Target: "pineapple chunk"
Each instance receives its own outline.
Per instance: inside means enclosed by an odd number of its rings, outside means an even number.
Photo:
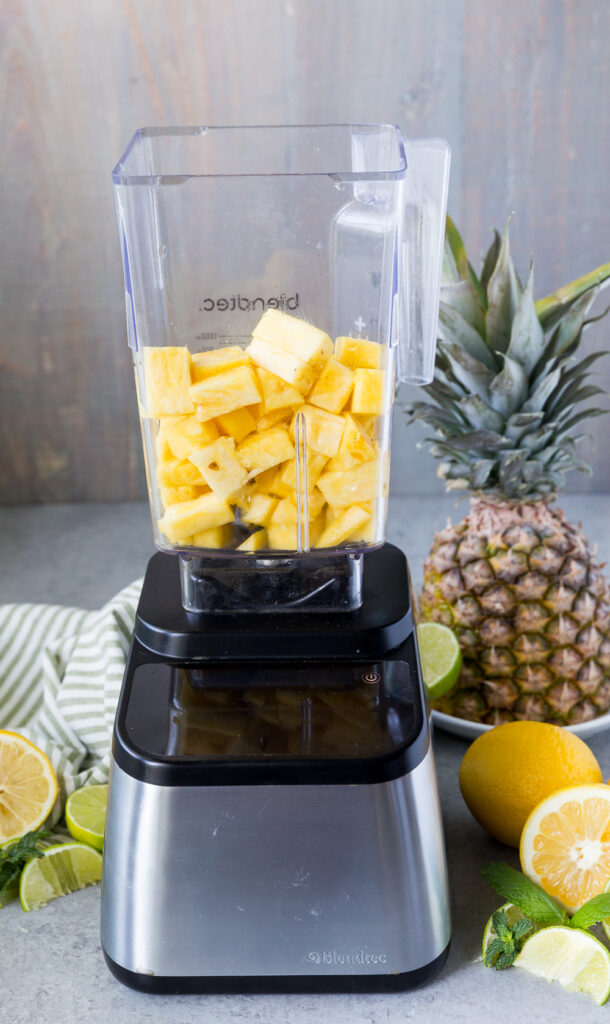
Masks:
[[[344,509],[334,517],[331,523],[327,525],[317,542],[317,547],[335,547],[353,537],[364,525],[370,518],[370,512],[358,505],[353,505]]]
[[[288,423],[294,414],[294,407],[287,407],[278,409],[271,413],[262,416],[258,419],[257,424],[258,431],[268,429],[281,423]]]
[[[281,378],[262,367],[258,367],[257,375],[262,395],[262,413],[266,415],[280,409],[301,404],[304,400],[300,392]]]
[[[379,343],[367,340],[339,336],[336,340],[335,349],[335,358],[345,366],[354,368],[375,369],[380,369],[382,357],[382,347]]]
[[[233,537],[233,531],[232,524],[227,523],[222,525],[211,527],[202,531],[195,533],[191,540],[191,546],[197,547],[214,548],[224,548],[231,544]]]
[[[306,427],[306,440],[307,448],[326,456],[332,457],[338,454],[345,426],[344,418],[307,404],[306,404],[295,414],[304,416]],[[295,437],[296,416],[291,425],[291,435]]]
[[[326,503],[322,494],[317,488],[313,488],[308,494],[307,498],[308,514],[310,519],[315,518],[321,513]],[[296,514],[298,503],[296,493],[292,493],[288,499],[293,506]]]
[[[235,549],[238,551],[255,552],[267,548],[267,533],[265,529],[262,529],[252,534]]]
[[[375,458],[376,452],[375,447],[366,431],[356,419],[347,413],[345,419],[346,424],[339,452],[339,457],[347,467]]]
[[[356,369],[355,374],[354,388],[351,405],[351,411],[357,414],[365,414],[380,415],[384,410],[384,375],[382,371],[373,369]]]
[[[187,347],[168,347],[146,346],[141,349],[144,378],[146,415],[150,417],[190,413],[194,411],[194,403],[190,394],[191,378],[191,357]]]
[[[209,490],[208,486],[200,487],[189,485],[183,485],[174,487],[160,486],[160,496],[163,503],[164,507],[183,501],[192,500]]]
[[[274,348],[295,356],[304,362],[320,367],[332,353],[333,349],[332,341],[324,332],[307,322],[277,310],[268,309],[264,314],[252,332],[253,337],[269,344]]]
[[[246,438],[237,448],[236,453],[240,461],[247,469],[251,478],[295,456],[294,449],[286,430],[280,426],[264,431],[257,432],[254,436]]]
[[[314,488],[321,474],[327,465],[328,461],[327,457],[311,450],[308,446],[307,455],[307,485],[309,492]],[[287,489],[287,496],[295,492],[297,488],[296,471],[296,458],[289,460],[283,467],[280,476],[280,483],[284,485]]]
[[[233,511],[227,503],[219,498],[213,492],[209,492],[194,500],[177,503],[169,507],[158,522],[159,529],[171,543],[176,543],[201,531],[233,521]]]
[[[294,523],[286,523],[270,525],[267,530],[268,547],[277,550],[298,550],[298,534],[296,520]],[[309,547],[315,547],[324,529],[324,516],[320,516],[309,523]],[[302,530],[302,546],[305,547],[305,531]]]
[[[311,389],[317,374],[317,367],[304,361],[292,353],[279,349],[259,338],[254,338],[246,350],[253,363],[280,378],[304,395]]]
[[[223,433],[232,436],[238,444],[246,436],[257,428],[257,422],[249,408],[243,407],[228,413],[217,416],[217,422]]]
[[[271,516],[270,523],[274,525],[296,523],[298,518],[296,502],[296,496],[292,495],[279,501]],[[308,498],[308,517],[310,521],[316,518],[320,513],[326,501],[318,490],[312,493]]]
[[[227,346],[227,347],[195,353],[191,356],[193,381],[197,382],[235,367],[248,364],[248,358],[244,350],[238,346]]]
[[[210,443],[219,437],[219,430],[214,422],[202,423],[193,415],[185,417],[167,417],[160,420],[159,433],[160,443],[166,442],[173,457],[181,461],[188,458],[191,452],[197,448]]]
[[[239,499],[236,503],[241,513],[241,521],[249,526],[255,525],[262,526],[267,526],[278,504],[278,498],[267,494],[256,492],[249,496]]]
[[[354,383],[354,372],[333,358],[329,358],[307,398],[308,403],[336,414],[340,413],[349,399]]]
[[[318,487],[330,506],[343,507],[368,501],[376,498],[379,492],[383,493],[388,488],[384,479],[379,479],[383,469],[379,457],[345,470],[323,473],[318,482]]]
[[[247,470],[235,454],[235,441],[233,437],[221,436],[211,444],[195,451],[191,454],[190,459],[199,470],[203,478],[218,497],[224,500],[228,499],[243,487],[248,477]]]
[[[169,461],[165,461],[157,465],[157,481],[160,486],[171,487],[175,487],[188,485],[199,486],[206,486],[203,478],[197,467],[187,459],[181,461],[177,460]]]
[[[239,366],[214,375],[192,385],[190,391],[191,397],[197,406],[196,411],[197,418],[204,422],[216,417],[259,402],[261,398],[252,369],[248,366]]]

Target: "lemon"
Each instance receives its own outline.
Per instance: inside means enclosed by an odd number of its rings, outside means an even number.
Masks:
[[[8,731],[0,731],[0,845],[6,843],[40,827],[51,811],[57,795],[57,781],[52,767],[47,757],[39,748],[19,734]]]
[[[22,907],[26,911],[38,909],[54,898],[64,895],[100,881],[102,870],[102,855],[91,847],[80,843],[61,843],[46,849],[41,857],[30,860],[23,870],[20,877],[19,895]]]
[[[525,823],[520,842],[520,859],[523,872],[558,901],[569,913],[573,913],[592,897],[604,892],[610,873],[610,787],[604,784],[573,786],[553,793],[536,806]]]
[[[444,625],[432,622],[418,624],[417,631],[417,639],[424,682],[431,700],[441,697],[451,689],[457,681],[460,672],[462,661],[460,648],[457,638],[450,628]]]
[[[480,825],[495,838],[509,845],[518,847],[522,830],[529,815],[542,800],[556,790],[572,785],[601,783],[602,777],[598,762],[589,747],[573,733],[552,724],[528,721],[504,723],[479,736],[467,750],[460,767],[459,784],[467,806]]]
[[[548,981],[556,981],[569,991],[588,993],[599,1006],[605,1003],[610,993],[610,951],[591,934],[580,929],[561,926],[552,926],[542,929],[526,940],[522,949],[515,960],[514,965]]]
[[[66,823],[69,831],[73,838],[81,842],[86,843],[101,851],[103,846],[108,789],[108,785],[90,785],[77,790],[70,795],[66,803],[65,811]]]

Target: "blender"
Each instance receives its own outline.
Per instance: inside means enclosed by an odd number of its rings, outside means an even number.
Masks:
[[[115,723],[102,882],[102,949],[112,973],[127,985],[150,992],[355,991],[409,988],[434,976],[446,959],[450,936],[446,863],[425,696],[418,657],[408,570],[404,553],[386,541],[392,403],[397,380],[424,385],[433,373],[449,162],[445,141],[407,139],[392,125],[149,128],[136,132],[113,174],[125,283],[128,337],[133,356],[156,553],[148,563]]]

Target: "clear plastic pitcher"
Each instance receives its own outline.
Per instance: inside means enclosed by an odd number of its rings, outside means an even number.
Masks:
[[[156,547],[190,557],[242,558],[357,552],[383,542],[386,530],[392,407],[397,379],[420,385],[432,380],[449,162],[448,145],[441,140],[407,140],[391,124],[300,127],[190,127],[138,130],[113,173],[124,270],[129,341],[134,361]]]

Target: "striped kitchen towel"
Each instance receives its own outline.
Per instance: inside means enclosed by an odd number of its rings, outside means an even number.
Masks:
[[[142,582],[137,581],[124,589],[99,610],[94,612],[50,605],[20,604],[0,606],[0,728],[15,731],[27,737],[48,755],[58,779],[59,795],[50,821],[57,821],[61,815],[66,796],[84,784],[107,782],[108,776],[112,728]]]

